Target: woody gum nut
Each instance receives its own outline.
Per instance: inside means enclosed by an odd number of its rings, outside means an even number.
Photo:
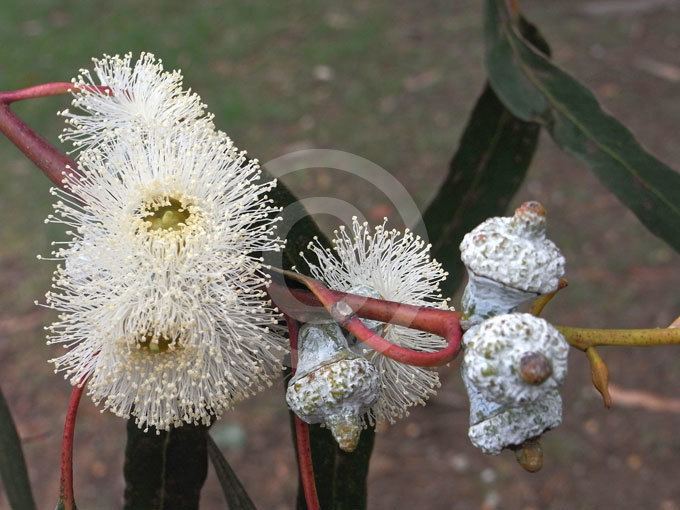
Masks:
[[[520,304],[541,294],[552,292],[558,287],[559,280],[564,274],[565,259],[553,242],[546,238],[546,227],[545,210],[539,202],[526,202],[517,209],[513,217],[496,217],[487,219],[465,236],[460,246],[461,258],[468,271],[469,283],[463,298],[463,310],[467,318],[466,328],[494,315],[515,310]]]
[[[562,334],[545,320],[529,314],[503,314],[487,320],[469,330],[464,337],[465,351],[463,367],[464,377],[484,399],[494,403],[511,405],[535,401],[541,398],[548,392],[558,389],[563,383],[566,376],[569,347]]]
[[[291,410],[304,421],[311,424],[320,423],[328,426],[342,450],[350,452],[355,449],[363,426],[362,417],[379,398],[380,380],[378,370],[367,360],[353,355],[350,351],[346,351],[345,357],[333,360],[307,373],[301,377],[292,379],[286,393],[286,400]]]

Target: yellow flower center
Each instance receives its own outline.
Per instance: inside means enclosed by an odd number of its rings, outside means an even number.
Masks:
[[[149,231],[180,231],[186,226],[191,214],[188,209],[187,205],[176,199],[172,198],[165,198],[153,202],[145,206],[143,220],[150,223]]]
[[[137,341],[142,351],[153,353],[162,353],[172,349],[176,349],[179,347],[179,343],[178,339],[169,339],[163,336],[158,337],[148,334]]]

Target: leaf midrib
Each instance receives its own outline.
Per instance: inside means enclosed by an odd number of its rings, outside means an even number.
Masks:
[[[503,20],[501,25],[512,50],[518,65],[536,88],[548,99],[553,108],[565,117],[603,152],[609,156],[632,174],[639,183],[653,195],[655,196],[671,210],[676,214],[680,216],[680,209],[676,209],[670,201],[660,194],[643,179],[641,174],[633,167],[629,165],[619,157],[617,153],[602,143],[595,135],[579,122],[569,113],[569,109],[559,101],[543,87],[540,79],[536,77],[531,68],[525,64],[518,51],[515,39],[519,37],[513,27],[509,27],[507,21]],[[530,46],[525,45],[526,49],[535,54],[536,57],[544,58],[535,51]]]

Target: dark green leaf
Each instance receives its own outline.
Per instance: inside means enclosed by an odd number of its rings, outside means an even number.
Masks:
[[[255,510],[257,509],[233,470],[212,438],[206,430],[207,450],[226,499],[229,510]]]
[[[185,425],[157,434],[154,428],[145,433],[130,419],[127,426],[127,440],[124,472],[126,484],[125,493],[125,510],[170,510],[178,508],[187,510],[198,509],[200,492],[207,475],[206,426]]]
[[[375,430],[371,427],[362,432],[359,443],[356,450],[350,454],[342,451],[336,445],[335,478],[335,503],[334,510],[365,510],[367,506],[367,481],[369,465],[375,439]]]
[[[279,181],[277,187],[270,193],[275,205],[285,208],[282,214],[283,220],[278,227],[279,232],[286,232],[286,245],[283,254],[283,269],[289,269],[294,265],[300,265],[305,266],[302,260],[299,256],[299,252],[304,251],[314,236],[318,236],[322,240],[326,239],[324,235],[319,229],[312,217],[308,215],[304,207],[283,183]]]
[[[20,440],[10,411],[1,389],[0,390],[0,474],[10,506],[14,510],[35,510],[35,505]]]
[[[649,230],[680,252],[680,175],[643,149],[628,129],[601,108],[593,94],[584,86],[552,63],[532,47],[520,33],[517,23],[504,0],[487,0],[486,19],[487,54],[486,59],[491,86],[502,101],[515,115],[527,121],[534,121],[542,124],[562,149],[588,164],[602,182],[628,207],[632,210]]]
[[[502,214],[524,179],[538,142],[540,125],[534,122],[527,122],[517,118],[502,104],[488,83],[473,110],[456,152],[450,164],[448,175],[438,193],[425,212],[424,220],[431,243],[433,257],[440,261],[448,272],[449,276],[442,289],[446,295],[451,295],[464,280],[463,265],[460,259],[459,245],[464,235],[488,217]],[[541,51],[549,55],[549,47],[534,26],[522,19],[522,32]]]
[[[432,256],[443,264],[449,275],[442,289],[446,295],[451,295],[464,280],[463,267],[460,257],[459,245],[464,235],[488,217],[502,214],[524,179],[536,147],[540,130],[539,125],[522,121],[513,116],[500,102],[490,87],[486,86],[473,111],[456,153],[450,164],[449,173],[438,193],[425,212],[424,219],[432,247]]]

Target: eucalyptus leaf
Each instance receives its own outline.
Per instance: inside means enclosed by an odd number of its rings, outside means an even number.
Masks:
[[[547,59],[521,35],[519,18],[512,12],[505,0],[486,0],[486,62],[491,86],[504,104],[518,117],[526,121],[537,122],[544,126],[558,145],[564,150],[587,164],[605,186],[609,188],[640,220],[650,231],[664,240],[676,250],[680,251],[680,175],[645,150],[626,127],[602,109],[591,91]]]
[[[1,389],[0,390],[0,475],[10,506],[12,510],[35,510],[35,504],[32,493],[26,465],[19,437],[10,411]]]
[[[215,442],[206,430],[207,452],[215,470],[216,475],[222,488],[227,504],[228,510],[256,510],[255,506],[242,484],[231,467]]]
[[[128,420],[124,470],[126,484],[124,510],[169,510],[180,508],[187,510],[198,510],[200,492],[207,475],[207,458],[206,427],[202,425],[185,425],[158,433],[152,428],[147,432],[138,428],[133,418]]]
[[[452,295],[464,279],[464,268],[460,258],[459,246],[464,235],[487,218],[503,214],[524,179],[538,144],[541,125],[516,118],[500,101],[491,87],[487,83],[471,114],[457,149],[450,163],[448,175],[424,214],[424,220],[432,247],[432,255],[449,271],[449,278],[441,285],[445,295]],[[550,51],[548,45],[532,24],[522,20],[521,29],[525,36],[539,50],[546,54]]]

